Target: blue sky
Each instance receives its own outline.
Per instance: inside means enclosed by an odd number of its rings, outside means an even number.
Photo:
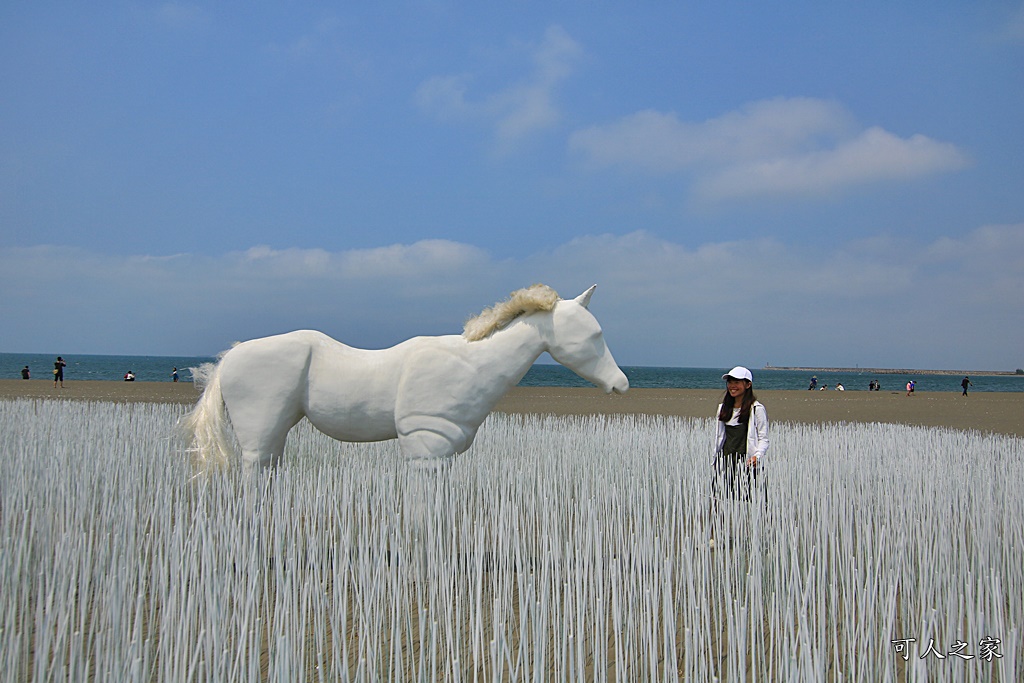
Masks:
[[[781,8],[693,2],[435,3],[5,3],[0,14],[0,351],[211,355],[242,339],[313,327],[356,346],[382,347],[418,334],[458,333],[467,317],[522,286],[545,281],[568,298],[597,282],[592,307],[620,364],[718,367],[773,364],[1010,370],[1024,365],[1024,11],[1021,2],[787,3]]]

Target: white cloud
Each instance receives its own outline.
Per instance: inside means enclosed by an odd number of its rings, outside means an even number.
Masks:
[[[342,259],[347,276],[366,279],[379,278],[443,277],[448,273],[474,271],[488,262],[490,258],[484,250],[468,245],[445,240],[423,240],[410,245],[393,245],[386,247],[347,252]]]
[[[573,133],[568,144],[591,167],[619,166],[657,173],[690,173],[695,179],[694,192],[699,198],[714,200],[766,194],[823,194],[866,183],[888,180],[904,180],[964,167],[968,162],[966,155],[952,144],[935,141],[919,134],[904,139],[877,127],[858,131],[851,115],[837,103],[805,98],[777,99],[755,102],[711,120],[697,123],[682,121],[675,115],[652,111],[639,112],[609,125],[592,127]]]
[[[497,260],[475,246],[439,240],[343,252],[259,247],[222,256],[118,257],[59,247],[0,249],[0,290],[11,295],[0,297],[0,350],[86,353],[213,354],[237,340],[300,328],[316,328],[354,345],[376,348],[419,334],[458,334],[465,319],[520,287],[544,281],[568,297],[599,284],[592,306],[618,359],[625,364],[713,366],[748,363],[1013,369],[1023,363],[1019,341],[1024,335],[1024,224],[982,227],[966,235],[919,243],[882,236],[834,247],[812,247],[769,240],[713,242],[692,248],[645,233],[582,236],[558,247],[517,259]]]
[[[887,180],[907,180],[935,173],[959,169],[968,163],[966,156],[951,144],[937,142],[921,135],[903,139],[876,127],[865,131],[855,139],[840,143],[832,148],[731,166],[710,174],[697,183],[697,193],[704,198],[717,200],[754,195],[781,194],[820,195],[851,186]]]
[[[423,109],[442,121],[458,120],[471,117],[475,112],[473,105],[469,104],[466,99],[466,92],[471,78],[466,75],[450,75],[433,77],[422,83],[417,90],[416,97],[417,104]]]
[[[270,51],[297,60],[301,60],[314,56],[323,51],[334,53],[338,52],[343,41],[342,34],[343,24],[338,18],[332,15],[327,15],[317,20],[306,32],[291,38],[285,42],[274,42],[269,45]]]
[[[580,130],[570,137],[570,147],[579,152],[594,166],[618,165],[656,172],[669,172],[704,166],[765,158],[810,146],[821,136],[838,136],[851,129],[852,123],[848,114],[838,104],[806,98],[779,99],[750,103],[738,110],[707,121],[696,123],[681,121],[676,115],[647,110],[628,116],[616,123]]]
[[[157,19],[163,24],[176,29],[197,29],[206,28],[211,21],[210,16],[206,10],[198,5],[188,3],[168,2],[159,6],[156,11]]]
[[[553,26],[547,29],[542,42],[531,50],[532,70],[523,80],[474,99],[468,97],[469,88],[477,79],[468,74],[436,76],[424,81],[417,90],[416,103],[426,112],[443,121],[458,121],[462,120],[483,121],[494,127],[496,139],[504,147],[526,136],[554,125],[561,117],[556,101],[556,93],[561,83],[569,77],[582,52],[581,48],[561,27]]]
[[[336,253],[331,253],[321,249],[305,249],[293,248],[278,250],[265,246],[258,246],[228,255],[226,259],[232,263],[235,273],[251,275],[258,272],[260,277],[270,274],[277,277],[325,278],[330,280],[379,279],[391,278],[407,280],[440,275],[455,270],[465,271],[487,261],[488,257],[485,251],[472,246],[445,240],[435,239],[419,241],[409,245],[401,244]]]

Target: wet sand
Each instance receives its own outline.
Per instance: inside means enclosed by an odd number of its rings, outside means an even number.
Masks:
[[[996,433],[1024,437],[1024,393],[972,393],[966,399],[958,392],[920,392],[909,397],[903,392],[772,390],[757,392],[758,398],[766,405],[771,421],[805,423],[894,423]],[[718,390],[654,389],[633,388],[626,395],[606,395],[595,388],[515,387],[499,402],[496,411],[519,414],[585,415],[594,414],[642,414],[693,417],[705,417],[713,414],[723,392]],[[54,389],[51,379],[0,380],[0,399],[29,398],[125,402],[129,401],[190,404],[197,400],[198,393],[190,382],[158,382],[66,381],[64,388]]]

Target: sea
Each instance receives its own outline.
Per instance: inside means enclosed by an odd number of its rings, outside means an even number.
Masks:
[[[825,385],[831,390],[840,382],[847,391],[867,391],[872,380],[880,382],[882,391],[902,391],[909,380],[916,381],[915,391],[959,392],[962,375],[910,374],[878,374],[867,371],[815,372],[752,368],[755,389],[776,390],[807,390],[812,375],[817,375],[818,387]],[[88,380],[123,381],[124,374],[131,370],[139,381],[171,382],[173,367],[178,369],[180,381],[191,381],[190,368],[216,361],[211,357],[168,356],[82,355],[62,355],[66,362],[65,381]],[[622,366],[633,388],[721,389],[725,386],[720,376],[731,368],[707,368]],[[24,366],[29,366],[32,380],[52,380],[52,372],[56,354],[0,353],[0,379],[19,379]],[[592,385],[561,365],[537,363],[533,366],[522,380],[520,386],[547,387],[586,387]],[[971,375],[971,392],[1024,392],[1024,375]]]

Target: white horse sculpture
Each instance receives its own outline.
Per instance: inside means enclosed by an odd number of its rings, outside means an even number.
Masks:
[[[479,427],[501,397],[520,380],[543,351],[607,393],[628,391],[629,383],[606,346],[600,325],[587,308],[596,284],[573,300],[561,300],[552,288],[538,284],[515,292],[507,299],[468,321],[461,336],[416,337],[389,348],[377,350],[354,349],[316,331],[305,330],[242,342],[225,353],[217,365],[208,364],[192,371],[206,390],[182,424],[200,465],[228,465],[233,451],[225,429],[228,417],[242,450],[242,461],[249,467],[279,464],[289,430],[305,416],[318,430],[337,440],[360,442],[398,439],[403,455],[413,463],[426,464],[466,451],[472,443]]]

